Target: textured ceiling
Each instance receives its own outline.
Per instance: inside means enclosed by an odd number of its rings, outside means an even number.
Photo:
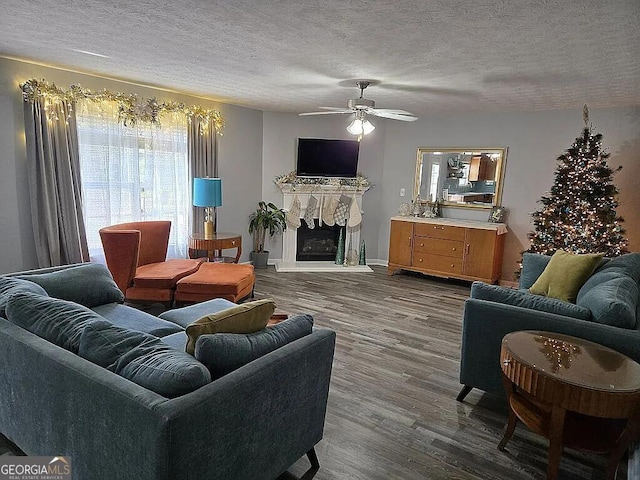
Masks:
[[[293,112],[315,111],[318,106],[345,106],[347,99],[357,97],[354,79],[373,79],[381,82],[364,92],[382,108],[403,108],[418,115],[436,112],[480,110],[507,111],[563,108],[640,105],[640,0],[416,0],[410,1],[300,0],[268,1],[250,0],[149,0],[104,2],[97,0],[2,0],[0,22],[0,54],[181,91],[263,110]]]

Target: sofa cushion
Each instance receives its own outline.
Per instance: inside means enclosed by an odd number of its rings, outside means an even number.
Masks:
[[[189,393],[211,382],[210,374],[204,365],[185,352],[172,348],[154,336],[116,326],[106,321],[99,321],[87,326],[81,336],[79,352],[80,356],[117,374],[143,387],[153,391],[167,398],[172,398]]]
[[[274,325],[253,333],[244,334],[224,333],[209,335],[201,335],[196,342],[195,357],[208,368],[213,379],[219,378],[256,359],[312,332],[313,318],[309,315],[298,315]]]
[[[172,334],[178,332],[183,332],[184,328],[172,322],[166,321],[145,312],[132,307],[115,303],[111,303],[92,308],[92,310],[112,323],[117,326],[150,334],[159,337]]]
[[[640,253],[630,253],[609,260],[608,262],[602,264],[585,283],[577,294],[577,303],[580,303],[586,295],[588,295],[591,289],[607,281],[624,276],[631,278],[637,283],[640,282]]]
[[[233,306],[233,307],[208,315],[204,316],[187,326],[186,331],[188,336],[188,340],[186,348],[187,353],[194,354],[196,341],[199,336],[204,334],[223,333],[250,333],[258,331],[265,327],[269,319],[275,310],[275,303],[269,299],[264,299]]]
[[[84,329],[93,322],[105,320],[94,312],[83,306],[69,301],[27,292],[13,294],[9,299],[6,310],[8,320],[48,341],[77,354],[80,342],[80,337]]]
[[[590,289],[587,295],[583,295],[577,305],[590,309],[594,321],[605,324],[629,329],[636,328],[637,318],[638,301],[640,294],[638,284],[633,278],[624,275],[607,280]]]
[[[169,289],[174,288],[178,280],[197,271],[203,260],[181,259],[170,259],[162,262],[148,264],[137,267],[134,279],[134,286],[140,288]]]
[[[18,278],[5,276],[0,276],[0,317],[6,317],[5,309],[9,298],[12,294],[23,292],[30,292],[46,296],[47,292],[42,287],[35,283],[30,281]]]
[[[162,341],[171,347],[183,352],[185,351],[187,340],[187,336],[185,331],[178,332],[168,335],[161,337]]]
[[[45,289],[49,296],[74,302],[90,308],[99,305],[110,303],[123,303],[124,295],[114,281],[107,267],[101,264],[89,263],[48,273],[22,275],[17,277],[37,283]]]
[[[519,289],[529,289],[535,282],[542,273],[548,264],[552,256],[528,252],[523,252],[522,267],[519,280]]]
[[[236,306],[236,304],[226,299],[218,298],[180,308],[171,309],[161,313],[158,317],[165,320],[175,323],[185,328],[195,321],[207,315],[214,313]]]
[[[562,315],[584,320],[591,320],[591,311],[587,308],[553,298],[536,295],[530,293],[526,290],[511,289],[495,285],[491,285],[481,282],[473,282],[471,289],[471,298],[491,301],[555,314]]]
[[[601,262],[603,254],[575,254],[561,250],[557,250],[554,254],[540,276],[530,288],[529,291],[534,294],[542,295],[570,302],[575,302],[579,290]]]

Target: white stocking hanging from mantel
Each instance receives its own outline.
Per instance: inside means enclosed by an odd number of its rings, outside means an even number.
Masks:
[[[312,193],[309,197],[306,208],[305,213],[303,218],[309,229],[314,229],[315,227],[314,216],[315,218],[315,212],[318,202],[318,200]]]
[[[291,228],[295,229],[299,228],[301,224],[299,216],[300,215],[301,207],[300,201],[297,195],[295,195],[292,201],[289,209],[285,216],[287,222]]]
[[[354,194],[352,199],[349,213],[349,217],[347,225],[350,227],[355,227],[359,225],[362,221],[362,217],[360,208],[357,201],[355,194]]]

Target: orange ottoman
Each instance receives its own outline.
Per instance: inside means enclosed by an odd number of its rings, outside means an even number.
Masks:
[[[254,266],[249,265],[230,263],[202,263],[196,272],[180,279],[176,284],[175,301],[179,303],[187,302],[195,303],[217,298],[223,298],[232,302],[236,302],[252,294],[255,281]]]

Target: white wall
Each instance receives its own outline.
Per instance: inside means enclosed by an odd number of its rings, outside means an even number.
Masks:
[[[252,246],[248,232],[248,217],[261,197],[262,159],[262,111],[218,103],[209,100],[165,91],[133,84],[0,58],[0,246],[0,273],[37,267],[31,222],[26,169],[23,106],[19,84],[31,78],[44,79],[63,87],[78,84],[94,90],[105,88],[110,90],[136,94],[143,98],[155,97],[161,100],[174,100],[220,110],[226,123],[223,135],[219,140],[219,174],[223,179],[223,206],[218,209],[218,231],[240,233],[243,237],[243,250],[242,261],[247,261]]]

